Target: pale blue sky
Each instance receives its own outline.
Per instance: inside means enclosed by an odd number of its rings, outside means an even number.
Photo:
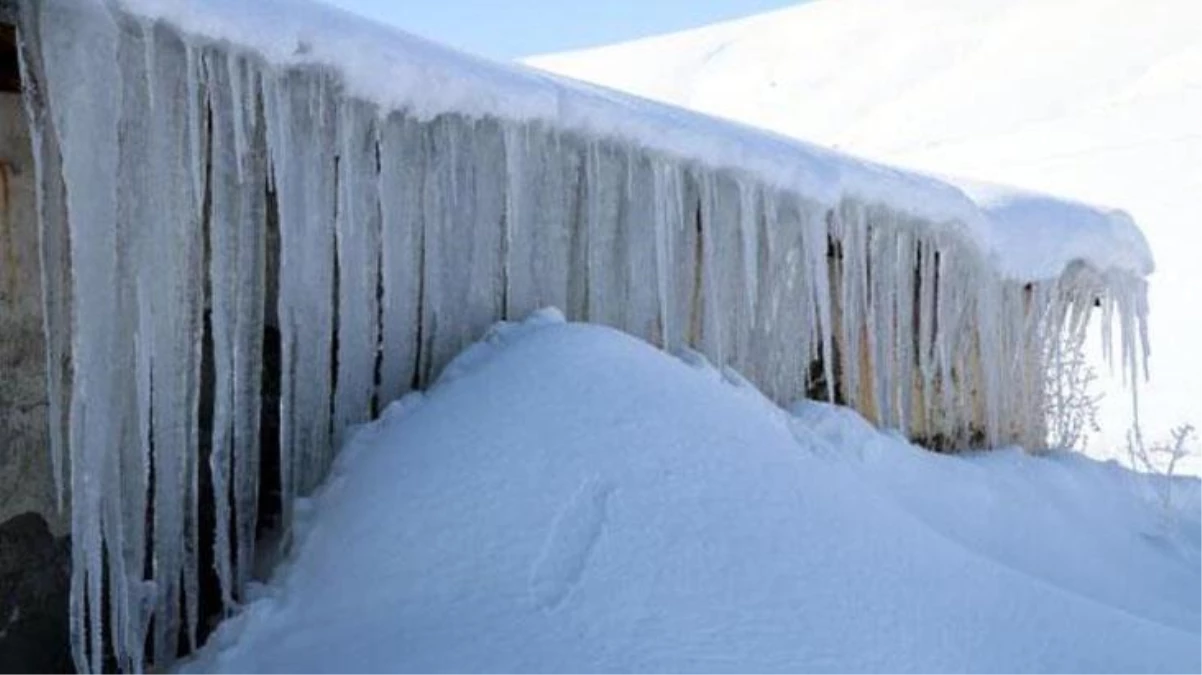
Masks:
[[[758,13],[797,3],[802,0],[325,0],[330,3],[362,15],[476,54],[502,60],[601,45],[690,28]]]

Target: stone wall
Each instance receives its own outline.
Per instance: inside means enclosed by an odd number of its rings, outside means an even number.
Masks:
[[[0,93],[0,367],[4,371],[0,381],[0,523],[22,513],[32,511],[43,515],[56,535],[64,534],[68,524],[65,514],[56,507],[55,489],[47,445],[47,409],[45,360],[35,199],[34,169],[27,126],[19,93]]]
[[[67,634],[67,598],[69,571],[68,510],[58,508],[48,443],[46,375],[34,169],[27,123],[19,93],[0,92],[0,672],[55,671],[71,668]]]

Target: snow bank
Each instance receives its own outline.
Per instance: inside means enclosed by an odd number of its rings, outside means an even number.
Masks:
[[[240,614],[224,623],[186,672],[379,671],[691,671],[1189,671],[1199,669],[1198,483],[1191,480],[1181,510],[1163,511],[1133,490],[1140,478],[1113,465],[1062,454],[1036,458],[1016,450],[964,457],[934,456],[874,430],[850,410],[806,402],[791,417],[733,376],[724,376],[693,356],[687,364],[609,328],[563,323],[548,313],[527,325],[501,327],[449,369],[455,374],[421,397],[411,397],[356,434],[342,452],[327,483],[306,506],[295,554]]]
[[[317,65],[334,69],[350,95],[380,105],[383,111],[404,110],[425,121],[445,112],[526,122],[546,122],[558,129],[629,142],[713,168],[745,171],[767,184],[798,193],[831,207],[846,197],[882,204],[949,229],[973,243],[1009,277],[1025,281],[1054,278],[1070,263],[1081,259],[1103,272],[1113,269],[1144,276],[1152,270],[1152,255],[1136,227],[1124,214],[1075,203],[1014,193],[1007,200],[1023,204],[1024,217],[1044,228],[1051,226],[1059,246],[1034,256],[1014,231],[1013,209],[1001,217],[951,184],[917,173],[903,171],[836,152],[809,143],[514,64],[502,65],[481,59],[310,0],[206,0],[186,3],[172,0],[119,0],[118,4],[133,15],[167,22],[198,41],[215,41],[254,51],[275,66]],[[1116,245],[1132,245],[1123,258],[1110,253]]]

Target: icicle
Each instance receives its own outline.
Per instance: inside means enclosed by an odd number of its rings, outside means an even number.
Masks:
[[[255,120],[255,99],[242,79],[247,76],[245,60],[213,52],[206,55],[210,61],[208,88],[212,97],[211,196],[209,280],[215,378],[213,431],[210,461],[215,511],[214,560],[226,611],[230,611],[249,578],[257,513],[261,344],[263,330],[265,267],[265,162],[261,148],[253,153],[249,140],[258,136],[259,130]],[[234,525],[230,533],[231,511]]]
[[[235,369],[234,360],[237,325],[235,291],[238,280],[237,228],[245,225],[238,220],[240,189],[240,149],[236,140],[238,120],[234,110],[241,108],[241,102],[235,103],[233,82],[237,77],[232,61],[218,51],[205,55],[211,60],[207,69],[212,97],[212,144],[210,166],[212,185],[212,201],[209,228],[209,289],[211,308],[210,318],[215,379],[210,465],[215,514],[214,566],[220,584],[223,607],[229,613],[234,603],[234,577],[230,531],[230,492],[233,446]]]
[[[898,274],[898,286],[896,290],[894,314],[896,318],[894,352],[898,364],[897,417],[898,426],[903,434],[909,436],[912,428],[913,394],[916,385],[915,374],[917,359],[915,351],[917,324],[915,320],[916,282],[918,260],[918,249],[912,226],[908,223],[900,232],[895,264]]]
[[[333,106],[323,73],[296,70],[273,74],[270,89],[271,109],[267,119],[279,208],[280,250],[280,275],[278,308],[283,369],[281,381],[281,490],[283,495],[285,528],[291,526],[293,497],[307,493],[318,483],[330,459],[331,347],[333,332],[335,181],[335,123]]]
[[[742,234],[740,228],[740,189],[734,178],[724,173],[711,173],[703,184],[703,260],[708,266],[703,278],[704,342],[702,346],[708,357],[718,366],[731,366],[737,369],[745,369],[751,331],[754,320],[747,298],[746,280],[743,267]]]
[[[505,320],[517,320],[515,310],[516,292],[512,276],[516,258],[514,254],[515,242],[526,234],[523,228],[527,197],[523,188],[523,177],[528,165],[528,126],[524,124],[505,123],[502,129],[505,152],[505,174],[506,178],[504,223],[502,239],[502,268],[504,272],[504,283],[503,292],[504,302],[503,311]]]
[[[805,284],[802,293],[810,310],[806,320],[809,325],[806,331],[810,346],[808,357],[811,361],[817,359],[822,362],[826,394],[829,401],[835,402],[835,377],[833,347],[834,342],[831,279],[831,263],[828,259],[828,253],[830,232],[825,221],[825,210],[812,203],[801,201],[797,207],[803,218],[801,236],[802,247],[805,255],[803,276]],[[817,374],[809,373],[807,364],[807,379]]]
[[[788,196],[774,191],[765,191],[761,237],[764,258],[758,268],[764,277],[756,284],[765,293],[758,304],[756,344],[753,348],[760,363],[757,375],[766,394],[777,401],[803,396],[812,351],[810,318],[813,314],[806,265],[809,255],[805,249],[805,232],[812,224],[806,221],[807,211]],[[788,341],[778,340],[779,335],[791,335]]]
[[[893,240],[896,221],[873,206],[869,215],[871,224],[868,233],[868,245],[869,303],[867,315],[867,344],[873,404],[876,412],[878,425],[887,428],[895,426],[891,406],[891,392],[895,379],[892,372],[894,364],[889,351],[892,346],[892,294],[895,290],[897,269],[890,255],[890,245]]]
[[[719,198],[716,178],[711,171],[697,170],[695,174],[699,193],[696,234],[698,238],[697,248],[700,254],[693,263],[699,267],[694,277],[696,286],[695,295],[700,301],[698,309],[700,331],[695,344],[713,363],[720,367],[726,364],[727,355],[725,350],[722,320],[725,315],[718,285],[723,278],[722,263],[725,251],[719,250],[717,242]]]
[[[101,669],[103,543],[102,532],[104,494],[117,486],[105,485],[105,464],[118,454],[120,411],[109,408],[114,404],[120,319],[118,299],[113,290],[118,284],[117,167],[121,72],[117,66],[117,25],[104,7],[96,2],[47,0],[38,16],[48,107],[59,138],[69,226],[72,281],[72,360],[74,376],[69,418],[72,518],[71,645],[76,664],[83,672]]]
[[[867,294],[868,290],[867,228],[863,206],[846,200],[835,212],[835,225],[843,256],[841,266],[841,297],[843,381],[846,399],[850,405],[874,417],[865,406],[861,367],[864,357],[862,350],[866,347]]]
[[[253,570],[255,537],[258,512],[260,461],[260,418],[262,399],[263,340],[266,308],[267,244],[266,238],[268,165],[264,127],[258,118],[260,91],[257,74],[246,59],[231,59],[235,75],[231,81],[233,107],[243,112],[234,118],[235,139],[242,137],[245,142],[237,153],[239,196],[237,243],[237,282],[235,286],[235,317],[233,364],[233,453],[232,480],[234,498],[235,560],[234,569],[235,589],[244,593]]]
[[[224,75],[230,94],[229,98],[234,150],[234,154],[237,159],[237,177],[240,182],[244,180],[248,152],[248,131],[254,116],[254,110],[246,110],[246,85],[243,81],[246,76],[242,59],[235,56],[226,56],[217,60],[217,64],[213,68],[220,68],[223,62],[227,71]],[[211,72],[210,77],[215,79],[222,76]],[[212,109],[216,110],[220,104],[215,102]]]
[[[501,245],[506,180],[503,135],[496,121],[482,120],[475,123],[456,115],[446,115],[432,122],[432,160],[423,201],[426,237],[422,328],[430,334],[429,361],[423,364],[422,379],[431,378],[457,353],[480,335],[500,313],[502,300]]]
[[[625,234],[622,268],[624,272],[627,291],[625,329],[654,343],[662,343],[660,302],[662,298],[658,270],[660,251],[657,236],[657,210],[655,197],[656,181],[652,161],[644,153],[631,153],[626,164],[626,172],[622,209],[622,230]]]
[[[518,317],[547,305],[567,308],[570,245],[574,224],[574,204],[579,157],[548,128],[523,124],[512,126],[506,137],[507,195],[512,211],[505,216],[509,234],[506,272],[508,291],[507,316]]]
[[[200,587],[199,583],[200,551],[199,477],[200,470],[199,451],[200,371],[202,356],[205,301],[204,292],[204,248],[202,237],[207,185],[206,161],[208,144],[207,113],[207,92],[201,87],[200,66],[195,49],[186,38],[183,43],[185,55],[186,119],[189,135],[186,157],[191,161],[184,169],[191,180],[192,191],[188,202],[194,211],[190,218],[183,218],[184,228],[181,233],[189,243],[183,248],[186,264],[181,266],[187,302],[184,306],[191,311],[185,326],[188,332],[183,346],[191,352],[185,356],[186,393],[182,400],[186,414],[185,429],[185,467],[187,474],[185,500],[185,557],[183,575],[188,642],[191,652],[197,649],[200,614]]]
[[[627,249],[620,210],[621,206],[623,182],[626,172],[622,155],[614,146],[590,143],[586,156],[585,185],[587,225],[586,244],[587,266],[582,272],[587,278],[586,318],[590,321],[620,327],[623,321],[626,276],[624,272],[622,257]]]
[[[653,165],[655,244],[660,334],[662,339],[661,346],[668,349],[677,345],[677,326],[673,315],[675,283],[671,266],[675,257],[673,251],[679,200],[679,188],[677,179],[670,166],[663,161],[655,161]]]
[[[156,663],[167,663],[176,655],[180,589],[184,590],[188,635],[192,639],[197,618],[196,521],[197,422],[201,295],[200,188],[193,173],[196,167],[193,128],[200,111],[193,107],[196,99],[186,89],[190,81],[187,47],[165,27],[157,24],[146,38],[155,42],[146,82],[154,101],[147,132],[149,186],[144,188],[149,198],[145,222],[136,226],[144,234],[138,280],[141,307],[149,310],[150,320],[139,325],[149,329],[145,344],[151,353],[138,361],[149,367],[150,394],[154,476],[154,520],[153,565],[156,593],[154,654]]]
[[[414,380],[419,339],[420,283],[423,267],[423,239],[422,197],[428,156],[419,124],[397,112],[385,118],[380,134],[380,168],[377,191],[380,200],[381,234],[380,278],[383,289],[381,314],[382,324],[381,382],[379,396],[381,405],[397,399],[408,390]]]
[[[365,422],[370,415],[374,385],[378,310],[377,303],[378,253],[380,246],[380,215],[375,110],[366,104],[343,101],[339,109],[338,138],[338,203],[336,227],[339,280],[338,323],[338,365],[334,419],[335,443],[340,444],[341,432],[351,425]]]
[[[746,300],[751,313],[754,317],[759,290],[757,285],[758,277],[758,234],[757,195],[753,184],[745,181],[739,181],[739,215],[738,228],[740,235],[744,280],[744,287],[747,293]]]
[[[938,360],[935,355],[935,336],[937,311],[936,296],[938,283],[935,248],[931,241],[925,238],[920,240],[918,247],[919,263],[919,278],[917,340],[917,365],[920,384],[919,390],[921,398],[922,434],[933,439],[935,431],[933,427],[936,418],[934,409],[936,372]]]
[[[940,400],[928,402],[933,414],[937,409],[941,417],[950,417],[949,424],[962,417],[962,411],[955,409],[956,386],[954,381],[956,364],[957,344],[962,336],[960,320],[960,297],[970,280],[958,276],[959,270],[949,260],[949,255],[941,252],[936,246],[935,258],[935,315],[933,333],[933,350],[935,358],[936,385]],[[955,429],[946,428],[939,430],[955,434]]]
[[[121,336],[131,354],[118,367],[134,376],[127,379],[126,409],[136,411],[132,416],[137,424],[126,424],[120,462],[114,464],[120,469],[119,484],[123,485],[121,535],[109,542],[109,559],[117,563],[111,575],[113,591],[109,594],[113,612],[112,629],[113,649],[127,669],[140,671],[146,644],[148,615],[143,606],[149,599],[142,596],[147,531],[146,517],[150,486],[151,422],[149,375],[152,344],[150,337],[152,316],[146,291],[139,282],[141,265],[149,258],[147,250],[154,245],[149,235],[147,224],[151,217],[151,203],[145,187],[151,182],[149,140],[145,131],[150,115],[147,65],[144,55],[147,38],[136,23],[126,33],[118,51],[123,74],[118,217],[128,243],[121,263],[123,288],[115,290],[125,305],[121,310],[127,325]],[[113,546],[121,540],[124,546]]]
[[[451,226],[455,201],[456,166],[458,162],[454,152],[454,130],[450,128],[451,116],[443,116],[432,121],[421,130],[427,135],[429,158],[421,199],[423,233],[421,249],[422,263],[421,296],[419,300],[421,333],[418,346],[420,359],[414,379],[421,386],[431,381],[437,358],[434,349],[447,340],[442,337],[445,331],[441,323],[444,312],[441,266],[445,264],[443,247],[452,236],[446,233]],[[456,304],[451,300],[448,307]],[[461,300],[457,306],[464,306]]]
[[[587,139],[578,142],[572,137],[564,145],[564,152],[579,157],[575,169],[576,180],[573,193],[569,198],[568,265],[566,278],[567,286],[565,313],[570,320],[586,320],[588,308],[589,260],[589,230],[591,199],[588,189],[589,183],[589,166],[594,163],[593,156],[597,150],[597,140]]]
[[[698,274],[700,268],[699,189],[695,174],[682,165],[671,162],[671,185],[666,206],[671,215],[673,257],[669,261],[669,270],[674,278],[674,294],[670,299],[675,311],[675,325],[679,327],[678,344],[673,346],[698,345],[701,331],[700,318],[701,292]]]
[[[464,322],[459,334],[459,343],[451,357],[480,337],[502,315],[504,308],[503,238],[504,234],[505,194],[507,185],[504,134],[499,122],[491,117],[474,121],[465,131],[471,140],[470,151],[463,167],[470,177],[470,192],[463,197],[471,200],[472,219],[463,223],[468,228],[461,231],[461,244],[470,246],[466,252],[469,257],[471,275],[467,289],[468,303]]]

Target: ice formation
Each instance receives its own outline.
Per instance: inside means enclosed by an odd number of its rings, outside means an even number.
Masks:
[[[71,632],[75,659],[82,670],[99,670],[108,652],[127,670],[172,660],[181,634],[196,641],[201,543],[213,541],[212,559],[227,610],[243,599],[254,559],[260,460],[278,452],[285,514],[324,477],[341,433],[414,386],[422,386],[495,320],[558,305],[572,318],[609,324],[668,348],[693,347],[715,363],[734,368],[780,403],[811,393],[854,406],[873,421],[938,446],[1044,443],[1043,373],[1054,364],[1058,339],[1081,340],[1093,305],[1100,303],[1108,338],[1112,318],[1119,325],[1121,365],[1134,381],[1147,354],[1143,256],[1130,267],[1093,264],[1088,251],[1071,249],[1024,278],[1022,265],[1001,266],[988,234],[989,214],[955,188],[660,106],[476,62],[447,92],[416,88],[371,95],[350,70],[303,59],[315,46],[301,39],[286,59],[268,46],[236,46],[209,21],[172,22],[171,3],[26,0],[19,22],[28,114],[35,132],[45,296],[52,450],[56,471],[69,470],[73,541]],[[280,447],[260,447],[264,331],[280,331]],[[447,70],[434,46],[412,42],[409,69]],[[201,534],[198,502],[205,474],[213,489],[214,532]],[[202,396],[205,362],[212,367],[212,401]],[[496,97],[499,89],[516,97],[511,111]],[[477,85],[486,105],[462,96]]]

